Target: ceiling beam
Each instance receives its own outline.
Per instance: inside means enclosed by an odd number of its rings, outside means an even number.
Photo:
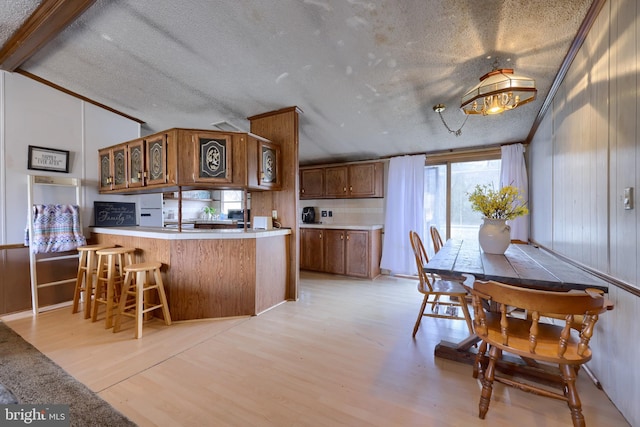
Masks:
[[[92,104],[100,108],[111,112],[141,124],[145,124],[145,121],[129,115],[98,102],[94,100],[69,90],[65,88],[26,71],[22,69],[17,69],[15,73],[19,74],[64,93],[88,103]]]
[[[95,2],[95,0],[43,0],[41,4],[5,44],[0,51],[0,69],[13,72],[62,31]]]
[[[537,115],[530,131],[525,141],[525,145],[531,143],[536,132],[560,87],[571,65],[601,10],[607,0],[594,0],[584,19],[567,53],[562,62],[558,72],[544,101],[542,106]]]

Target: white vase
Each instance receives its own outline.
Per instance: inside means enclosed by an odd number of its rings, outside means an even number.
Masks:
[[[484,218],[484,221],[479,230],[479,240],[480,246],[485,253],[492,254],[504,254],[510,243],[511,238],[510,233],[510,226],[506,224],[506,220]]]

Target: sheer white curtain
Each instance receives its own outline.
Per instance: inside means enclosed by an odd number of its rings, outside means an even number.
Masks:
[[[424,239],[424,178],[425,156],[421,155],[393,157],[390,161],[388,175],[388,181],[386,199],[385,224],[381,268],[390,270],[392,274],[416,274],[415,260],[409,239],[409,231],[414,230]]]
[[[524,146],[521,144],[506,145],[501,147],[501,165],[500,186],[513,185],[519,189],[524,200],[528,203],[528,181],[524,155]],[[511,228],[511,238],[527,242],[529,237],[529,215],[525,215],[509,221]]]

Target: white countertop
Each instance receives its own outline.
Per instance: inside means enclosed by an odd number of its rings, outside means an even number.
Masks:
[[[270,230],[238,229],[183,229],[181,233],[175,228],[147,227],[134,226],[132,227],[94,227],[89,230],[94,233],[140,237],[152,238],[168,240],[186,240],[209,239],[252,239],[292,234],[290,229],[274,229]]]
[[[380,224],[367,225],[357,224],[336,224],[334,223],[330,224],[326,224],[320,223],[315,224],[300,223],[299,226],[301,228],[329,229],[335,229],[358,230],[365,230],[369,231],[381,229],[384,227]]]

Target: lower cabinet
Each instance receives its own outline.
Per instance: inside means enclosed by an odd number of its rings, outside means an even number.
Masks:
[[[373,278],[380,274],[381,239],[381,230],[323,229],[314,228],[310,229],[302,228],[300,233],[301,237],[301,259],[300,268],[303,269],[358,277]]]
[[[300,231],[301,240],[300,251],[300,268],[305,270],[320,271],[324,271],[324,257],[323,240],[324,230],[320,229],[311,229],[301,228]]]

